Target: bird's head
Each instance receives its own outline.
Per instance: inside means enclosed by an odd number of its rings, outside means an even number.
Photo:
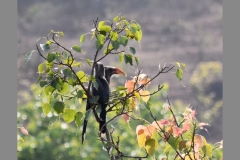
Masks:
[[[127,76],[125,72],[119,68],[110,66],[106,66],[104,67],[105,71],[105,77],[108,82],[109,83],[111,76],[115,74],[118,74],[122,76]]]

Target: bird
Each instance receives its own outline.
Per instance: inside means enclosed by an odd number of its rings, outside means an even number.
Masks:
[[[104,67],[105,71],[105,77],[108,83],[109,84],[110,84],[110,80],[112,76],[112,75],[117,74],[124,76],[126,76],[126,73],[122,70],[119,68],[110,66],[106,66]]]
[[[98,101],[97,101],[101,108],[100,116],[99,129],[102,134],[106,133],[106,124],[105,126],[106,120],[106,111],[107,103],[109,100],[110,88],[109,86],[112,75],[117,74],[124,76],[126,76],[125,72],[119,68],[110,66],[102,66],[104,65],[100,62],[97,62],[94,67],[94,71],[93,76],[94,76],[96,81],[98,84],[98,89],[96,89],[92,84],[90,90],[92,96],[99,96]],[[88,117],[85,117],[83,125],[82,138],[82,144],[85,138],[86,129],[88,121]],[[87,99],[86,111],[90,111],[88,110],[91,109],[91,104],[89,101],[89,99]]]

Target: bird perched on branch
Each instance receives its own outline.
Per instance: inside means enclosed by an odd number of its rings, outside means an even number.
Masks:
[[[90,89],[92,96],[98,96],[98,101],[97,101],[101,108],[100,116],[99,129],[101,132],[102,133],[106,133],[106,124],[105,126],[106,120],[106,110],[107,104],[109,100],[110,89],[109,86],[110,80],[112,76],[112,75],[117,74],[124,76],[126,76],[126,75],[121,69],[114,67],[110,66],[106,66],[104,67],[102,63],[99,62],[95,64],[94,68],[94,72],[93,76],[94,76],[96,81],[98,85],[98,86],[97,90],[92,84]],[[83,143],[85,136],[88,119],[88,117],[87,116],[84,120],[82,135],[82,143]],[[88,98],[86,108],[86,111],[90,111],[88,110],[91,109],[92,106]]]

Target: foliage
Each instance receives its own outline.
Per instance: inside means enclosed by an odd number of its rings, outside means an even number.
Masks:
[[[178,116],[174,113],[168,98],[157,118],[153,113],[153,108],[158,107],[151,104],[151,98],[163,89],[165,85],[159,85],[155,91],[149,91],[148,87],[152,81],[156,79],[159,75],[169,73],[175,66],[176,70],[175,75],[181,82],[183,71],[187,67],[182,63],[176,62],[177,66],[172,64],[160,66],[156,75],[151,78],[146,74],[137,69],[134,78],[127,81],[124,86],[119,86],[111,92],[107,110],[109,120],[106,122],[107,132],[105,136],[103,136],[95,130],[88,137],[92,138],[94,144],[98,144],[93,148],[98,152],[102,148],[98,146],[102,143],[103,147],[110,159],[123,159],[136,158],[136,159],[160,156],[163,159],[207,159],[213,158],[212,147],[203,136],[196,134],[196,130],[203,129],[208,123],[200,123],[196,120],[195,115],[196,111],[187,107],[185,112]],[[94,27],[91,31],[80,36],[79,40],[79,44],[76,44],[70,49],[65,48],[59,41],[65,34],[60,31],[51,31],[48,36],[40,39],[45,39],[45,43],[36,45],[37,50],[34,50],[26,54],[26,62],[30,60],[33,53],[37,52],[45,61],[38,66],[39,77],[36,83],[41,87],[38,96],[38,100],[44,116],[56,115],[58,122],[63,121],[65,125],[70,125],[74,124],[78,127],[82,126],[83,119],[89,116],[91,112],[84,111],[82,106],[86,106],[85,101],[87,98],[91,104],[96,121],[99,119],[98,115],[99,109],[97,102],[99,97],[91,95],[90,89],[92,84],[97,89],[98,85],[94,75],[94,66],[103,59],[110,54],[119,55],[119,61],[131,66],[139,64],[139,59],[136,55],[136,48],[127,45],[129,41],[136,41],[141,46],[142,33],[141,26],[134,20],[128,20],[124,17],[119,15],[113,18],[113,22],[94,20]],[[96,51],[93,55],[93,60],[85,59],[78,60],[75,58],[77,54],[85,54],[82,48],[88,34],[92,34],[91,39],[94,39]],[[124,140],[122,131],[127,131],[131,133],[127,140],[131,139],[131,143],[138,142],[140,153],[126,153],[122,150],[128,144],[122,145]],[[113,126],[121,116],[132,130],[117,125]],[[82,66],[84,62],[92,69],[90,74],[85,73]],[[145,113],[147,113],[145,116],[136,114],[139,106],[142,106]],[[25,128],[20,128],[23,134],[29,134]],[[137,130],[134,138],[133,134],[133,129]],[[62,154],[62,157],[71,155],[69,150],[68,155]],[[57,127],[57,122],[50,126]],[[162,142],[161,149],[158,148]],[[76,155],[82,153],[80,150]],[[58,125],[58,129],[52,131],[60,130]],[[72,157],[66,157],[67,160]]]
[[[215,62],[209,61],[211,62],[203,62],[199,64],[190,79],[191,86],[196,95],[197,100],[199,101],[201,105],[206,107],[202,107],[198,110],[203,114],[199,115],[199,119],[206,121],[206,120],[211,124],[217,123],[213,121],[212,122],[213,117],[218,117],[221,113],[223,101],[222,103],[222,91],[223,91],[221,79],[222,79],[222,64],[219,62]]]

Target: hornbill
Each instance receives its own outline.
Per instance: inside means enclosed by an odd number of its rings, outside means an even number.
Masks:
[[[94,96],[99,96],[98,100],[98,104],[101,106],[99,130],[102,132],[100,133],[105,133],[106,131],[106,124],[104,127],[104,125],[106,122],[106,111],[107,103],[109,100],[110,89],[109,85],[111,76],[114,74],[118,74],[123,76],[127,76],[126,75],[121,69],[114,67],[110,66],[106,66],[104,67],[102,63],[99,62],[95,64],[94,68],[94,72],[93,76],[95,77],[96,81],[98,83],[98,87],[97,91],[96,88],[91,85],[90,91],[93,97]],[[88,119],[85,117],[83,126],[82,137],[82,143],[83,143],[85,136]],[[90,100],[87,100],[86,111],[88,111],[92,107],[89,101]]]

